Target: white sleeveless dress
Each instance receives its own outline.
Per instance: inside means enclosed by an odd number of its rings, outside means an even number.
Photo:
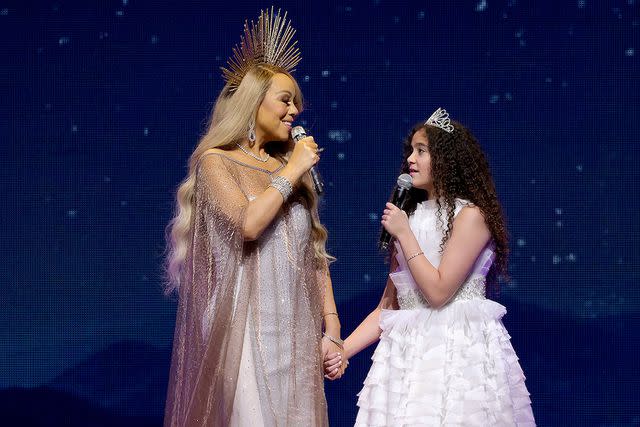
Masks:
[[[401,250],[397,251],[398,269],[389,275],[397,290],[399,310],[383,310],[380,317],[381,338],[372,358],[373,363],[359,395],[356,426],[535,426],[524,375],[510,341],[510,337],[500,320],[507,311],[502,305],[485,298],[485,277],[495,257],[491,241],[477,259],[471,273],[450,302],[440,309],[430,308],[413,279]],[[438,267],[441,259],[440,244],[443,234],[437,222],[437,207],[434,200],[420,203],[409,219],[410,225],[425,255],[434,266]],[[456,216],[468,202],[456,199]]]

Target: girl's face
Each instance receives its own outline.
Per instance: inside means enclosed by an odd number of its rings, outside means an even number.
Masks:
[[[256,121],[256,135],[264,141],[286,141],[288,140],[293,121],[299,112],[294,103],[296,93],[296,89],[293,81],[286,74],[277,74],[273,76],[271,85],[266,94],[258,110]]]
[[[428,147],[428,139],[424,129],[421,129],[413,135],[411,143],[412,149],[412,153],[407,159],[410,174],[413,180],[413,187],[427,191],[431,194],[433,194],[433,183],[431,173],[431,159]]]

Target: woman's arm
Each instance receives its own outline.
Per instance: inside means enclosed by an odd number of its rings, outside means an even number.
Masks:
[[[387,225],[391,228],[390,233],[396,237],[408,262],[412,276],[430,305],[435,308],[445,305],[456,292],[468,275],[476,260],[482,250],[490,240],[491,235],[480,209],[474,206],[464,207],[454,220],[451,235],[446,244],[440,265],[437,269],[422,255],[410,258],[421,251],[420,247],[408,224],[406,213],[393,205],[388,203]]]
[[[331,280],[327,270],[325,274],[325,295],[323,313],[324,332],[322,340],[322,356],[323,360],[328,359],[330,354],[333,361],[330,367],[325,365],[325,373],[328,379],[337,379],[342,375],[346,367],[346,363],[342,364],[344,351],[344,347],[339,346],[334,340],[339,340],[341,327],[334,298]]]
[[[326,272],[325,287],[325,293],[323,315],[324,331],[329,335],[336,338],[340,338],[341,325],[339,319],[335,302],[332,284],[328,271]]]
[[[379,320],[380,314],[383,309],[398,309],[395,287],[390,277],[387,281],[381,300],[378,305],[360,324],[349,336],[344,342],[344,349],[343,356],[346,361],[379,339],[381,332],[379,325]],[[325,372],[328,379],[339,379],[346,367],[346,363],[341,364],[342,360],[337,352],[325,355]],[[396,270],[398,264],[394,255],[392,252],[391,259],[390,273]],[[342,371],[338,373],[335,368],[342,366]]]
[[[250,241],[258,239],[264,231],[272,222],[280,210],[285,201],[281,193],[275,187],[270,186],[254,199],[247,204],[242,229],[243,236],[246,241]],[[319,156],[316,154],[317,146],[312,137],[308,137],[295,144],[293,151],[286,166],[277,174],[288,180],[291,184],[294,187],[305,173],[318,162]],[[219,149],[213,149],[209,152],[220,153],[224,155],[224,151]]]
[[[281,193],[270,185],[264,192],[248,203],[243,226],[243,236],[246,241],[252,241],[258,239],[267,227],[269,226],[276,216],[284,203],[284,199]],[[299,178],[296,172],[289,171],[285,167],[279,175],[285,177],[294,187]]]

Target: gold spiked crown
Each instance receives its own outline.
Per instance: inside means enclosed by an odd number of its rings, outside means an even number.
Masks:
[[[293,72],[301,59],[299,50],[293,37],[296,31],[291,25],[291,20],[287,21],[287,11],[281,16],[280,9],[274,14],[273,6],[270,10],[262,11],[258,19],[257,26],[252,20],[250,26],[247,20],[244,25],[244,34],[241,38],[241,42],[233,48],[233,56],[228,59],[226,67],[221,67],[223,79],[230,85],[232,90],[236,90],[242,79],[251,68],[258,64],[270,64],[282,68],[288,72]]]

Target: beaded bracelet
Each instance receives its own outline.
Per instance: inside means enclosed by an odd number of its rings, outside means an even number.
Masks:
[[[270,186],[274,188],[280,192],[285,202],[293,192],[293,188],[291,183],[285,177],[278,175],[273,178]]]
[[[425,253],[422,251],[419,252],[412,255],[406,259],[406,262],[408,262],[412,259],[420,255],[422,255]]]

